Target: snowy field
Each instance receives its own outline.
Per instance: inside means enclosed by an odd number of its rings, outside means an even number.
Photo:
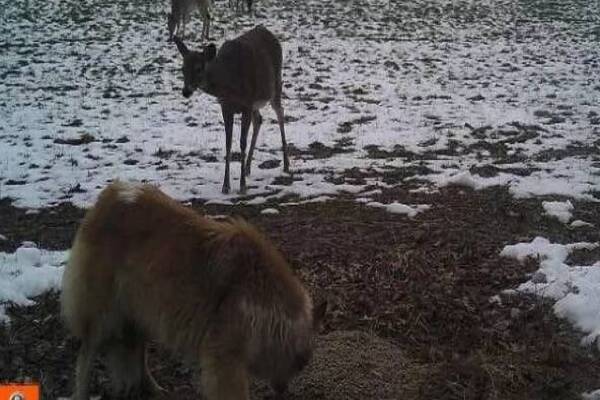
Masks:
[[[151,182],[180,200],[201,199],[207,203],[265,205],[262,214],[279,214],[278,208],[301,203],[327,201],[342,192],[353,196],[357,203],[413,218],[436,208],[436,204],[381,203],[372,197],[392,185],[410,188],[411,192],[430,193],[449,185],[463,185],[476,190],[505,185],[514,198],[537,198],[547,218],[560,220],[566,230],[600,229],[600,221],[582,221],[572,217],[578,204],[597,204],[600,200],[600,2],[584,0],[546,1],[537,0],[427,1],[366,0],[362,1],[258,0],[256,16],[234,15],[223,0],[216,3],[212,36],[218,44],[260,23],[272,30],[281,40],[284,51],[284,102],[287,135],[291,150],[291,176],[282,172],[280,137],[274,113],[266,108],[247,196],[239,196],[239,163],[232,162],[232,194],[221,194],[224,171],[224,131],[218,103],[207,95],[195,94],[189,100],[182,97],[181,59],[174,45],[167,41],[166,20],[167,2],[146,1],[52,0],[43,2],[0,0],[0,198],[11,198],[16,206],[35,210],[67,201],[87,208],[107,182],[117,179]],[[568,254],[579,249],[595,250],[600,243],[554,243],[541,237],[520,244],[518,237],[500,255],[521,260],[539,258],[540,269],[518,288],[507,288],[556,300],[555,311],[584,333],[583,344],[600,343],[600,261],[586,265],[569,265]],[[38,251],[27,244],[15,253],[0,253],[0,304],[8,301],[24,305],[41,292],[58,287],[66,253]],[[189,45],[197,48],[201,24],[198,18],[188,25]],[[236,121],[233,149],[237,150],[240,121]],[[402,178],[393,182],[385,181],[386,172]]]
[[[478,187],[509,185],[515,196],[558,194],[597,201],[600,176],[598,158],[600,86],[599,3],[584,1],[547,2],[527,1],[307,1],[288,3],[264,0],[254,17],[233,15],[223,2],[217,2],[213,38],[219,43],[261,22],[280,37],[284,50],[284,88],[288,138],[292,148],[293,185],[282,171],[279,135],[272,111],[267,109],[248,195],[315,197],[345,191],[356,193],[366,188],[344,175],[347,170],[378,171],[418,166],[426,175],[405,178],[441,186],[457,180]],[[166,22],[167,3],[132,1],[50,1],[42,3],[1,0],[2,57],[0,63],[0,197],[12,197],[20,207],[41,207],[66,200],[88,206],[105,183],[115,178],[151,181],[178,198],[237,202],[238,194],[222,195],[224,135],[219,106],[209,96],[196,94],[188,101],[179,94],[182,86],[181,60],[174,45],[167,42]],[[232,188],[239,188],[239,164],[233,163]],[[187,32],[199,32],[201,22],[196,19]],[[368,177],[366,184],[378,186],[380,177]]]

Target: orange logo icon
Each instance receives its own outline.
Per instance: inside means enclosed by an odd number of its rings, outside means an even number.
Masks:
[[[0,384],[0,400],[40,400],[40,391],[39,384],[33,383],[28,384]]]

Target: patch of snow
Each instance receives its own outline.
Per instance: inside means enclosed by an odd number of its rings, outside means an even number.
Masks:
[[[304,200],[293,202],[285,202],[279,204],[282,206],[295,206],[303,204],[318,203],[333,200],[333,198],[329,196],[317,196],[319,197],[315,197]]]
[[[548,239],[541,237],[536,237],[529,243],[520,243],[513,245],[506,245],[499,255],[506,257],[514,258],[521,262],[530,257],[539,258],[543,260],[547,260],[563,262],[573,250],[583,249],[592,250],[598,246],[598,243],[592,243],[582,242],[564,245],[551,243]]]
[[[520,285],[517,290],[521,292],[530,293],[555,300],[554,311],[558,316],[566,319],[586,335],[582,340],[583,345],[593,344],[600,335],[600,261],[588,266],[571,266],[566,263],[568,255],[575,250],[592,250],[598,248],[600,244],[583,242],[568,244],[564,245],[553,243],[543,237],[537,237],[531,242],[506,246],[500,254],[506,257],[511,257],[521,261],[529,257],[537,257],[540,261],[540,269],[532,275],[532,279]]]
[[[0,252],[0,321],[5,322],[9,320],[5,312],[6,303],[13,303],[19,305],[29,305],[33,304],[32,298],[50,290],[60,290],[62,275],[68,252],[64,251],[50,251],[42,250],[32,247],[20,247],[13,253]]]
[[[409,193],[422,193],[429,194],[438,192],[438,189],[434,187],[431,187],[423,186],[418,188],[412,189],[409,190]]]
[[[0,234],[0,240],[2,241],[6,241],[7,239],[8,238],[4,235]]]
[[[206,205],[233,205],[234,203],[232,201],[223,199],[210,199],[203,204]]]
[[[376,194],[380,194],[382,193],[382,189],[373,189],[373,190],[362,192],[359,194],[364,197],[368,197]]]
[[[600,389],[599,389],[592,392],[586,392],[582,394],[582,399],[585,400],[600,400]]]
[[[38,248],[30,246],[22,246],[17,249],[15,253],[16,259],[19,265],[29,265],[37,267],[41,266],[41,252]]]
[[[272,215],[281,213],[278,210],[274,208],[268,208],[261,210],[261,214],[266,215]]]
[[[425,204],[413,206],[406,205],[401,203],[395,202],[389,204],[385,204],[378,202],[373,201],[365,204],[368,206],[378,208],[382,208],[391,213],[400,214],[404,214],[411,218],[415,216],[419,213],[429,209],[431,205],[425,205]]]
[[[528,176],[515,178],[511,183],[509,191],[517,198],[530,198],[535,196],[558,195],[584,200],[597,202],[599,200],[589,193],[597,188],[597,183],[593,183],[596,179],[591,172],[592,166],[584,167],[580,170],[565,168],[561,165],[548,163],[543,165],[545,172],[535,172]],[[553,170],[552,174],[545,173],[546,170]]]
[[[572,212],[571,212],[574,208],[571,202],[568,200],[563,202],[559,201],[543,201],[542,205],[545,211],[545,214],[556,218],[560,221],[567,224],[572,217]]]
[[[587,227],[592,227],[595,225],[593,224],[585,221],[579,220],[573,220],[570,225],[572,228]]]
[[[221,220],[229,218],[227,215],[220,214],[217,214],[213,215],[206,215],[206,218],[218,220]]]
[[[250,200],[243,202],[247,205],[258,205],[263,204],[268,200],[264,197],[262,196],[257,196]]]
[[[469,187],[475,190],[479,190],[493,186],[503,185],[509,182],[512,176],[508,176],[505,174],[499,174],[498,176],[490,178],[485,178],[475,174],[473,174],[469,171],[465,171],[454,174],[443,174],[436,176],[430,178],[436,182],[439,187],[443,187],[453,185]]]
[[[322,202],[326,202],[334,199],[330,196],[319,196],[317,197],[312,198],[305,200],[303,200],[297,203],[301,204],[316,203]]]
[[[536,163],[522,163],[506,164],[505,168],[527,169],[533,172],[525,176],[504,172],[500,172],[494,176],[487,179],[469,171],[470,167],[479,165],[476,159],[466,156],[461,160],[457,162],[458,166],[448,165],[448,161],[440,160],[431,160],[429,166],[436,174],[418,175],[412,178],[432,182],[440,188],[451,184],[469,187],[478,190],[494,186],[508,186],[510,193],[516,198],[529,198],[537,196],[559,195],[581,200],[599,202],[592,194],[597,187],[597,174],[600,173],[600,168],[595,167],[593,160],[567,158],[560,160]]]

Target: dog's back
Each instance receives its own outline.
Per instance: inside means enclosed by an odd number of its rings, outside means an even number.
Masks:
[[[314,324],[311,299],[278,250],[250,225],[240,220],[219,222],[205,218],[186,208],[151,186],[114,183],[102,192],[95,207],[88,212],[76,236],[63,280],[62,311],[73,334],[94,346],[121,339],[130,325],[140,332],[140,338],[150,337],[177,352],[201,358],[204,369],[203,378],[208,398],[222,398],[217,393],[230,390],[233,396],[244,398],[244,384],[223,386],[222,379],[244,379],[246,371],[270,379],[274,386],[284,386],[310,356]]]

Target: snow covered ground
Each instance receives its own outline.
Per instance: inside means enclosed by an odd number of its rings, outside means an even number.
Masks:
[[[9,320],[5,312],[5,307],[8,302],[18,305],[29,305],[33,304],[32,298],[50,290],[60,290],[62,274],[67,256],[67,252],[61,251],[51,251],[41,250],[31,243],[26,243],[13,253],[0,252],[0,324]]]
[[[575,250],[582,249],[592,250],[599,247],[600,243],[588,243],[582,242],[563,245],[551,242],[544,238],[536,237],[532,242],[506,246],[500,254],[506,257],[512,257],[522,261],[528,257],[534,257],[540,259],[540,269],[532,275],[532,279],[519,286],[517,290],[522,292],[531,293],[556,300],[554,308],[557,315],[567,319],[577,328],[587,335],[582,339],[582,344],[587,345],[594,343],[600,348],[600,341],[597,340],[600,335],[600,261],[588,266],[573,266],[566,263],[568,255]]]
[[[332,184],[349,169],[391,169],[418,165],[428,167],[432,173],[419,177],[439,185],[467,179],[474,186],[509,185],[515,196],[560,194],[588,200],[597,199],[600,174],[598,159],[600,76],[597,24],[600,8],[597,2],[569,1],[543,6],[543,2],[446,0],[403,2],[384,0],[346,1],[287,1],[263,0],[255,17],[233,16],[224,3],[217,1],[213,37],[220,43],[261,22],[282,38],[288,140],[293,146],[293,185],[282,179],[280,141],[272,110],[266,110],[249,195],[314,197],[346,191],[360,192],[366,185]],[[238,194],[222,195],[224,136],[219,107],[213,98],[199,94],[186,101],[181,95],[181,61],[174,45],[166,41],[167,2],[60,0],[38,3],[0,0],[2,45],[0,69],[0,197],[11,197],[21,206],[40,207],[66,200],[88,206],[105,183],[116,178],[154,182],[179,199],[198,198],[236,202]],[[233,163],[233,187],[237,190],[239,170]],[[315,149],[332,150],[330,156],[316,156]],[[188,32],[201,32],[196,18]],[[366,184],[377,185],[379,179],[372,178]]]

